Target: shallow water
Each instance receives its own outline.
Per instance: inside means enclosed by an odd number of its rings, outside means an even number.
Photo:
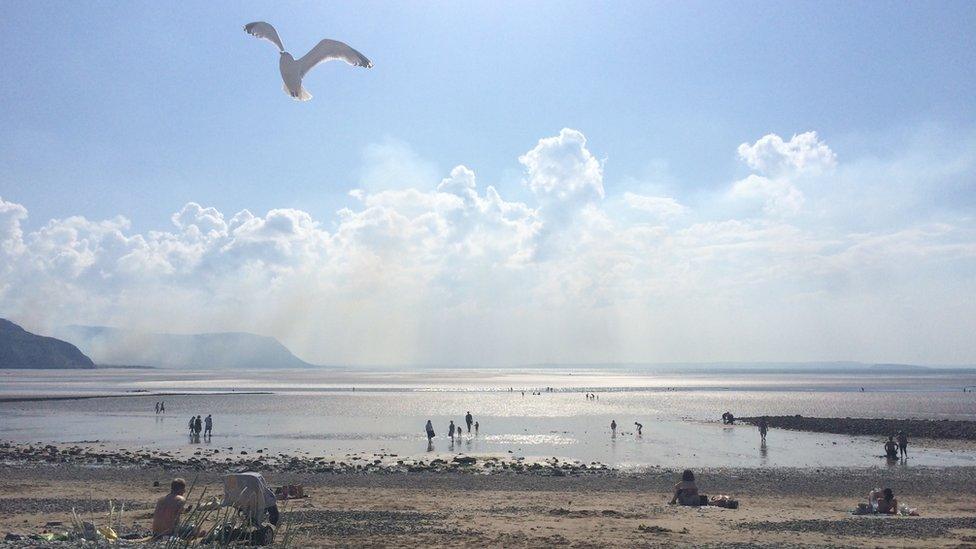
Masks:
[[[976,393],[962,393],[961,386],[976,384],[973,373],[868,377],[845,373],[805,374],[733,373],[679,375],[631,371],[535,370],[430,370],[418,372],[376,371],[335,371],[254,373],[194,372],[151,370],[99,370],[91,372],[3,372],[0,376],[0,397],[31,395],[124,394],[143,390],[197,393],[183,396],[137,396],[73,400],[0,403],[0,440],[55,442],[97,440],[118,446],[186,450],[196,448],[185,432],[190,415],[212,413],[216,424],[211,446],[331,455],[383,451],[407,455],[423,454],[427,447],[422,425],[431,418],[437,432],[432,453],[484,453],[597,461],[620,467],[823,466],[882,466],[880,439],[772,430],[764,448],[754,426],[725,427],[715,421],[726,409],[739,416],[796,414],[839,417],[899,417],[976,419]],[[976,465],[975,453],[912,446],[911,465]],[[452,444],[446,434],[450,419],[461,425],[468,409],[480,424],[480,431]],[[156,416],[152,407],[158,399],[166,402],[167,414]],[[275,391],[271,394],[206,394],[220,391]],[[598,392],[598,401],[584,399],[586,390]],[[634,421],[644,423],[643,436],[636,436]],[[610,435],[610,420],[618,421],[618,435]],[[555,392],[531,393],[550,385]]]

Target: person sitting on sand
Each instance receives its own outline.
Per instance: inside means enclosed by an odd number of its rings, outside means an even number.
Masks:
[[[677,503],[684,506],[697,506],[701,505],[701,499],[698,493],[698,489],[695,480],[695,476],[691,470],[684,470],[682,474],[682,480],[674,485],[674,494],[669,504],[673,504]]]
[[[173,535],[185,502],[186,481],[181,478],[176,478],[171,482],[170,493],[158,499],[153,514],[152,529],[154,538],[168,537]],[[181,528],[181,537],[188,537],[183,534],[192,534],[194,529],[190,526]]]
[[[898,452],[896,444],[892,436],[889,436],[884,446],[885,452],[887,459],[892,460],[898,460]]]
[[[893,495],[893,491],[889,488],[885,488],[882,492],[881,497],[877,497],[880,495],[875,491],[872,491],[869,497],[869,503],[874,511],[881,514],[896,514],[898,510],[898,504],[897,500]]]
[[[729,496],[723,495],[709,497],[699,493],[695,480],[695,476],[691,470],[685,470],[682,474],[682,480],[674,486],[674,494],[672,499],[668,504],[673,504],[677,503],[683,506],[695,506],[710,505],[732,509],[737,509],[739,505],[738,501]]]

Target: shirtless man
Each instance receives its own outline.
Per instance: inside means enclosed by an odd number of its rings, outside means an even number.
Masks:
[[[184,494],[186,490],[186,483],[184,479],[180,478],[175,478],[171,483],[171,488],[170,493],[162,497],[157,500],[153,516],[152,528],[154,537],[159,538],[173,535],[174,529],[177,523],[185,502]]]

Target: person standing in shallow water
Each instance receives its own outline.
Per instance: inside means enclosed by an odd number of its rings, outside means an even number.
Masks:
[[[430,445],[435,435],[431,420],[428,419],[426,423],[425,429],[428,441]]]
[[[204,424],[204,436],[208,438],[212,436],[212,428],[213,422],[212,417],[209,413],[205,419]]]
[[[450,439],[453,441],[454,439],[455,429],[455,425],[452,419],[449,424],[448,430]]]
[[[612,432],[612,436],[615,436],[616,434],[617,425],[615,421],[616,420],[612,420],[610,426]]]
[[[467,432],[470,433],[473,422],[473,417],[470,411],[466,412],[465,420],[467,428]]]
[[[898,452],[896,444],[892,436],[889,436],[884,446],[886,458],[890,460],[898,460]]]
[[[907,448],[908,440],[907,436],[903,431],[899,431],[896,438],[901,458],[906,459],[907,457]]]
[[[758,422],[758,427],[761,437],[761,441],[765,444],[768,427],[765,417],[762,417]]]

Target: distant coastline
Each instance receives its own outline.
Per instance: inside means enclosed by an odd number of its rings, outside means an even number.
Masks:
[[[210,392],[145,392],[136,391],[128,393],[116,394],[75,395],[55,396],[57,395],[41,396],[10,397],[0,396],[0,403],[23,402],[62,401],[114,398],[184,396],[215,396],[238,395],[269,395],[274,393],[270,391],[232,391]]]

